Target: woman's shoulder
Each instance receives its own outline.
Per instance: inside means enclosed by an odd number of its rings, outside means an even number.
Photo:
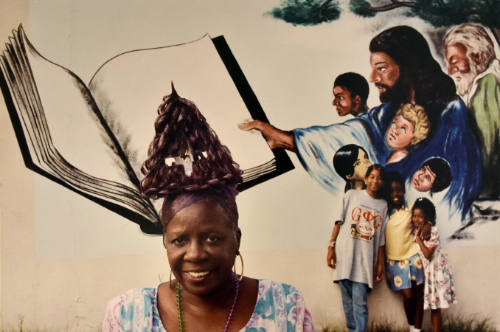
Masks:
[[[156,300],[156,288],[135,288],[127,291],[109,300],[107,306],[108,310],[112,310],[118,308],[135,306],[136,305],[142,305],[153,304]]]
[[[270,289],[283,289],[283,291],[288,293],[293,292],[299,292],[294,286],[284,283],[278,282],[273,280],[265,279],[258,279],[259,287],[259,288]]]
[[[247,327],[261,327],[266,326],[270,330],[289,331],[293,330],[314,331],[314,328],[311,316],[305,305],[304,298],[297,288],[291,285],[270,280],[259,280],[259,293],[257,302],[251,319]]]
[[[257,302],[263,305],[266,303],[274,303],[272,304],[281,303],[288,305],[286,306],[293,305],[301,304],[304,302],[303,297],[299,290],[295,287],[291,285],[274,281],[273,280],[261,279],[259,282],[258,300]]]
[[[136,288],[127,291],[115,297],[108,301],[102,326],[102,331],[121,331],[124,325],[145,326],[151,326],[153,322],[153,318],[156,306],[156,288]]]

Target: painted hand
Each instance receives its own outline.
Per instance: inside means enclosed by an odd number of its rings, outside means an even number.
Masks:
[[[295,150],[295,145],[293,135],[293,133],[281,130],[277,128],[266,122],[258,120],[254,120],[249,122],[239,124],[238,126],[240,129],[245,131],[256,130],[260,131],[262,135],[271,149],[278,148],[282,148],[287,149],[293,151]]]

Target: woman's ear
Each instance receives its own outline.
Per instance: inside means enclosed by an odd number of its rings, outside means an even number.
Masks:
[[[241,231],[239,227],[238,227],[235,233],[237,245],[237,251],[239,254],[239,250],[241,241]]]

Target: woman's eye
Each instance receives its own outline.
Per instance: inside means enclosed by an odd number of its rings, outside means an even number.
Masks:
[[[394,122],[392,122],[391,125],[392,128],[395,128],[396,127],[396,123]]]
[[[404,135],[406,133],[406,129],[407,128],[403,127],[402,126],[401,131]]]
[[[174,245],[178,246],[182,246],[184,243],[185,245],[186,239],[182,237],[178,237],[180,238],[176,238],[171,241]]]
[[[208,243],[213,244],[217,243],[221,240],[219,236],[213,235],[211,235],[207,237],[206,240]]]

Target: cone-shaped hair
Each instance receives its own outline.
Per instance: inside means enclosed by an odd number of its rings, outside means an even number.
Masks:
[[[241,172],[237,164],[233,161],[229,149],[220,143],[218,138],[194,103],[178,95],[172,83],[172,93],[164,98],[158,109],[158,116],[155,122],[155,136],[149,147],[147,160],[143,163],[141,171],[145,176],[141,183],[141,188],[144,195],[153,199],[157,199],[168,195],[175,194],[185,191],[194,191],[208,189],[228,189],[225,187],[234,187],[242,181]],[[192,163],[192,172],[187,172],[183,163],[178,161],[190,159]],[[175,159],[179,162],[169,163],[165,161]]]

